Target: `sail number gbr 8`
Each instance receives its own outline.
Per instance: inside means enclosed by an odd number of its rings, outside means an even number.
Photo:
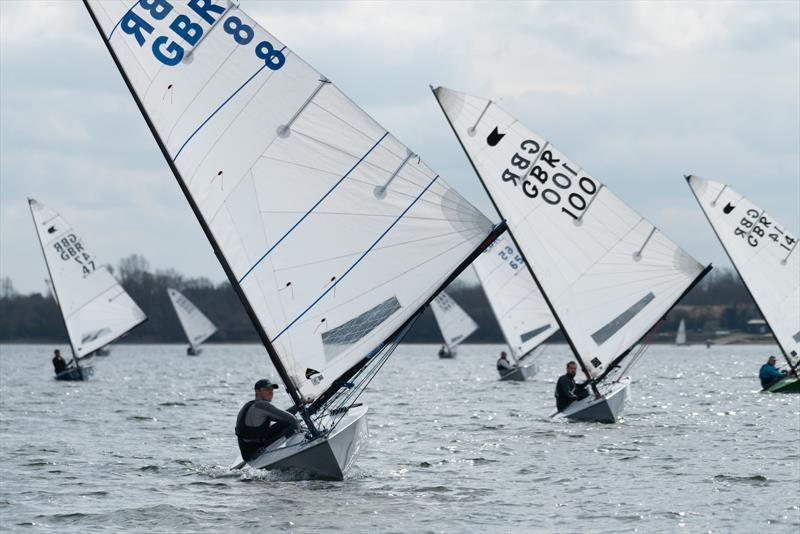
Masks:
[[[150,47],[155,58],[166,66],[174,66],[180,63],[184,58],[188,60],[192,50],[200,43],[204,35],[221,22],[223,31],[230,35],[237,44],[244,46],[251,45],[255,34],[254,29],[235,15],[227,15],[230,8],[236,5],[232,2],[227,2],[227,6],[215,4],[212,0],[188,0],[187,5],[198,19],[193,20],[187,14],[176,14],[173,5],[167,0],[139,0],[121,19],[118,27],[125,33],[133,36],[140,47],[144,47],[154,30],[154,26],[150,21],[161,21],[171,16],[172,20],[168,27],[175,35],[193,47],[187,50],[166,34],[153,37]],[[263,40],[254,45],[254,55],[264,61],[266,67],[274,71],[278,70],[285,64],[286,58],[282,51],[274,48],[271,42]]]
[[[521,190],[527,197],[534,199],[540,196],[544,202],[552,206],[561,208],[561,212],[576,220],[580,220],[580,213],[586,209],[599,188],[595,180],[578,170],[572,168],[567,161],[562,161],[562,157],[556,157],[553,150],[543,147],[536,140],[526,139],[520,144],[519,151],[511,155],[510,164],[501,175],[502,181],[512,183],[515,187],[521,185]]]

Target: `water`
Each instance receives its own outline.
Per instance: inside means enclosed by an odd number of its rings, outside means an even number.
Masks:
[[[612,426],[552,420],[554,380],[566,362],[566,347],[548,347],[539,376],[527,383],[499,383],[493,365],[499,347],[466,346],[455,360],[438,360],[435,346],[401,346],[364,396],[370,407],[371,441],[345,482],[303,481],[284,474],[227,469],[236,456],[233,428],[238,408],[252,395],[252,383],[269,369],[263,349],[256,346],[208,346],[199,358],[186,357],[181,345],[115,346],[110,357],[97,359],[95,378],[89,383],[55,383],[50,374],[50,346],[1,346],[0,351],[2,414],[0,421],[0,530],[27,532],[192,532],[215,529],[219,531],[368,532],[379,530],[398,532],[569,532],[578,531],[653,532],[796,532],[800,522],[798,491],[800,484],[800,395],[761,395],[754,374],[773,347],[651,347],[635,370],[631,400],[623,422]]]

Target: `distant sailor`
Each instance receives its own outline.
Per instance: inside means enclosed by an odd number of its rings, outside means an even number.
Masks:
[[[514,365],[510,363],[507,358],[507,354],[505,351],[501,351],[500,356],[496,363],[497,370],[502,374],[514,369]]]
[[[442,345],[438,353],[439,357],[444,358],[448,358],[452,356],[451,352],[449,350],[446,345]]]
[[[261,450],[281,437],[290,435],[299,430],[299,424],[293,415],[276,407],[272,403],[274,392],[279,386],[266,379],[260,379],[255,384],[255,399],[248,402],[242,407],[237,417],[236,428],[236,433],[241,454],[245,462],[256,458]]]
[[[767,389],[779,381],[786,377],[786,371],[779,370],[776,366],[776,357],[771,355],[766,364],[762,365],[759,372],[759,376],[761,383],[763,389]]]
[[[67,369],[67,363],[62,357],[59,349],[54,349],[54,358],[53,356],[52,361],[54,368],[55,374],[59,374]]]
[[[577,365],[575,361],[570,361],[566,367],[566,373],[559,378],[556,386],[555,395],[558,411],[562,411],[575,401],[585,398],[588,394],[585,388],[577,386],[574,379],[577,372]]]

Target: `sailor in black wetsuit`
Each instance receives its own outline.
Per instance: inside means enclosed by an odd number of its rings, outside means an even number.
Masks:
[[[584,398],[589,395],[584,387],[576,386],[574,378],[577,371],[577,363],[571,360],[566,367],[567,372],[558,379],[555,392],[557,407],[559,412],[567,408],[573,402]]]
[[[499,373],[504,374],[514,369],[514,365],[511,364],[507,358],[507,355],[505,351],[501,351],[500,357],[496,363],[496,367]]]
[[[67,364],[60,354],[60,350],[56,349],[54,352],[54,358],[53,356],[52,361],[54,368],[55,374],[57,375],[67,369]]]
[[[261,379],[255,383],[255,399],[248,402],[242,407],[238,415],[235,429],[242,458],[246,461],[250,461],[258,456],[261,450],[282,436],[294,434],[299,428],[299,424],[293,415],[274,406],[271,402],[275,391],[279,386],[265,379]]]

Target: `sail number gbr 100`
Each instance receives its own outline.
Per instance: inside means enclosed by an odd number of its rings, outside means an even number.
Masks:
[[[162,27],[169,20],[168,35],[158,35],[153,38],[150,46],[152,54],[158,61],[167,66],[174,66],[179,64],[187,53],[191,53],[193,49],[200,41],[205,33],[211,31],[221,18],[226,17],[221,23],[223,31],[227,34],[239,45],[250,45],[255,36],[255,28],[235,15],[227,15],[229,11],[225,5],[216,4],[213,0],[189,0],[185,3],[191,15],[177,13],[171,2],[167,0],[141,0],[125,13],[119,23],[119,29],[126,34],[133,36],[140,47],[144,47],[149,38],[153,37],[156,24]],[[287,59],[281,50],[276,50],[270,41],[263,40],[254,45],[254,53],[270,70],[279,70]]]
[[[526,139],[521,143],[518,151],[512,155],[509,166],[502,172],[501,179],[505,182],[510,182],[515,187],[520,186],[523,194],[532,199],[540,197],[547,204],[561,208],[560,211],[573,219],[578,220],[598,190],[598,185],[592,178],[573,168],[568,160],[562,157],[556,157],[552,150],[544,149],[536,140]]]

